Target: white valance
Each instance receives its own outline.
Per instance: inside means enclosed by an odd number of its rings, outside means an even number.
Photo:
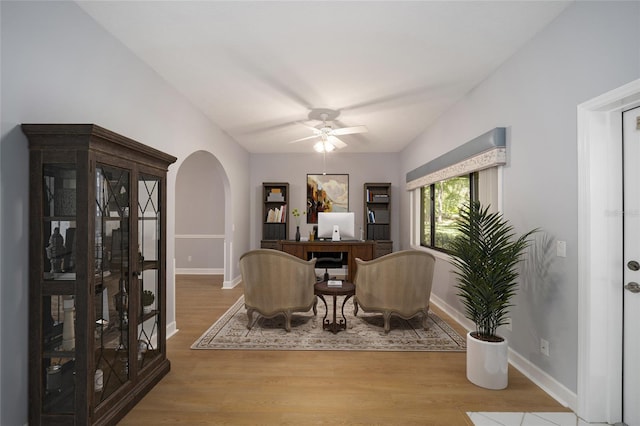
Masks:
[[[506,164],[506,128],[496,128],[441,156],[407,173],[406,180],[406,190],[411,190],[431,184],[435,182],[497,166]]]

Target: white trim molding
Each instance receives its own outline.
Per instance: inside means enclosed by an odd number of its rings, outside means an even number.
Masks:
[[[622,421],[622,386],[623,324],[622,311],[623,217],[622,178],[620,172],[622,165],[622,111],[640,104],[640,79],[579,105],[577,109],[578,188],[578,350],[577,405],[574,409],[579,417],[588,422],[600,422],[615,423]]]
[[[232,289],[239,285],[241,281],[242,281],[241,276],[236,276],[235,278],[230,281],[224,281],[223,284],[222,289]]]
[[[175,235],[176,240],[177,239],[224,239],[225,237],[224,235],[218,234],[179,234]]]

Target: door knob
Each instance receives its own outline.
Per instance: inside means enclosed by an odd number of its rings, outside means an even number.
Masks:
[[[640,286],[638,283],[634,282],[631,282],[626,285],[625,284],[625,289],[633,293],[640,293]]]
[[[629,261],[627,265],[629,269],[633,271],[637,271],[640,270],[640,263],[634,260],[630,261]]]

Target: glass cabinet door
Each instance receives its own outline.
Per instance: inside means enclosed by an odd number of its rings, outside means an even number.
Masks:
[[[76,351],[75,332],[76,328],[74,288],[75,272],[75,254],[74,239],[76,227],[76,164],[44,164],[43,169],[43,221],[42,226],[44,246],[41,287],[42,303],[42,383],[45,390],[42,394],[42,412],[51,414],[70,413],[74,411],[75,397],[75,366]]]
[[[140,174],[138,180],[138,270],[140,297],[137,351],[138,368],[142,369],[161,355],[158,336],[161,324],[160,314],[160,279],[161,243],[162,239],[161,230],[161,217],[160,202],[161,178],[147,174]]]
[[[125,384],[130,379],[130,355],[129,322],[131,318],[129,268],[130,214],[130,174],[128,170],[99,164],[96,167],[95,234],[94,241],[95,253],[94,260],[95,286],[94,308],[95,314],[94,350],[95,356],[94,387],[94,404],[98,405]]]

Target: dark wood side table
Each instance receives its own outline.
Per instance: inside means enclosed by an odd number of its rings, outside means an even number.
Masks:
[[[323,319],[323,329],[327,329],[333,332],[334,334],[342,330],[346,329],[347,323],[344,313],[344,307],[348,299],[355,295],[355,287],[353,283],[346,281],[342,281],[342,286],[338,287],[328,286],[327,280],[314,284],[314,294],[318,296],[325,304],[325,315]],[[328,307],[324,295],[333,295],[333,320],[332,322],[327,319],[328,313]],[[336,309],[337,308],[337,295],[342,295],[346,296],[342,304],[342,318],[338,322]]]

